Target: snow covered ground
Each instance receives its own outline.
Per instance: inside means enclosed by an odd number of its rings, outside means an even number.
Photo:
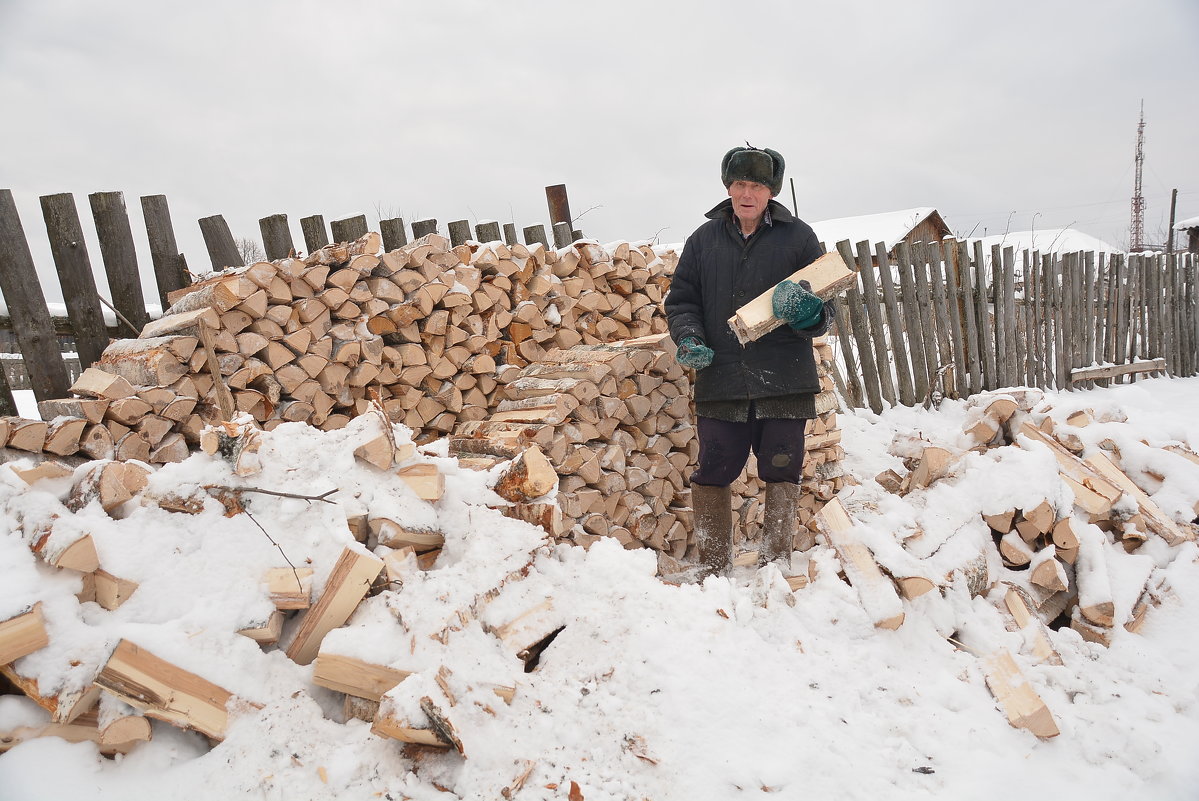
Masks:
[[[141,583],[129,602],[112,612],[75,601],[78,578],[48,572],[16,534],[0,535],[0,620],[40,600],[46,610],[52,645],[24,659],[49,680],[71,681],[124,636],[250,701],[233,709],[227,738],[213,749],[201,735],[154,723],[154,739],[113,760],[99,756],[94,746],[41,737],[0,754],[0,800],[48,799],[497,799],[527,771],[511,798],[528,799],[781,799],[1194,799],[1199,778],[1193,743],[1199,742],[1199,549],[1151,538],[1137,554],[1109,558],[1113,588],[1123,587],[1122,575],[1161,570],[1172,592],[1136,635],[1117,628],[1110,649],[1086,642],[1068,627],[1049,634],[1063,664],[1037,663],[1021,653],[1022,635],[1005,630],[993,597],[972,599],[957,587],[904,602],[906,620],[897,631],[875,629],[823,543],[813,552],[818,578],[792,595],[773,568],[676,587],[657,580],[653,555],[602,541],[589,549],[544,546],[520,584],[528,598],[549,596],[566,625],[530,674],[473,620],[457,628],[442,645],[422,635],[446,620],[462,601],[495,585],[540,542],[540,531],[489,509],[488,475],[458,468],[437,442],[415,458],[438,464],[446,475],[446,495],[433,509],[351,454],[366,425],[327,433],[292,424],[269,433],[254,486],[307,494],[338,487],[338,506],[256,495],[249,508],[296,564],[312,560],[318,593],[339,551],[352,542],[341,517],[371,506],[415,522],[434,518],[446,534],[446,547],[434,570],[411,573],[399,591],[372,596],[329,642],[409,671],[452,667],[456,676],[516,686],[514,699],[471,714],[460,731],[465,753],[406,754],[399,742],[374,736],[362,720],[343,721],[339,696],[312,684],[312,670],[234,633],[265,612],[258,577],[280,554],[244,516],[226,518],[216,502],[194,517],[142,506],[113,521],[94,506],[83,510],[106,570]],[[912,559],[934,566],[956,549],[990,540],[978,517],[1062,494],[1049,452],[1001,448],[966,456],[951,477],[902,498],[885,493],[871,478],[899,461],[887,451],[895,437],[961,447],[966,404],[947,400],[939,412],[905,408],[841,416],[847,469],[861,482],[841,497],[881,562]],[[1107,389],[1046,395],[1056,420],[1084,407],[1127,422],[1096,423],[1078,431],[1090,447],[1110,437],[1136,465],[1166,476],[1153,498],[1177,520],[1189,520],[1199,493],[1199,466],[1157,449],[1173,443],[1199,450],[1199,379],[1151,379]],[[984,683],[979,655],[1006,647],[1054,715],[1062,735],[1045,741],[1010,726]],[[205,483],[237,483],[225,464],[202,454],[157,471],[150,488],[160,493]],[[65,486],[42,483],[32,490],[0,467],[3,532],[13,528],[13,506],[53,508]],[[0,730],[45,718],[30,701],[0,695]],[[991,580],[1013,578],[993,559]],[[1118,613],[1136,600],[1119,596]]]

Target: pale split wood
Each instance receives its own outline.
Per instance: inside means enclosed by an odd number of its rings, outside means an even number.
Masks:
[[[1161,536],[1169,545],[1177,545],[1183,542],[1196,540],[1194,530],[1179,525],[1169,518],[1152,499],[1141,489],[1103,453],[1097,452],[1084,459],[1087,465],[1120,490],[1128,494],[1137,502],[1139,510],[1151,532]]]
[[[181,727],[192,728],[216,740],[223,739],[228,723],[227,705],[233,697],[227,690],[199,676],[158,657],[128,640],[121,640],[96,680],[96,684],[147,715]]]
[[[1009,722],[1013,727],[1026,729],[1039,738],[1049,738],[1057,736],[1060,732],[1051,712],[1029,683],[1008,651],[1001,649],[982,660],[986,684],[1002,707]]]
[[[790,276],[788,280],[794,281],[805,280],[809,281],[815,294],[823,298],[831,297],[857,280],[857,273],[849,267],[837,251],[832,251]],[[773,315],[771,303],[774,287],[738,309],[728,323],[742,344],[755,340],[784,323]]]
[[[375,556],[357,551],[347,547],[343,552],[334,566],[319,600],[304,614],[297,631],[286,651],[287,656],[299,664],[309,664],[317,655],[321,641],[328,632],[344,623],[368,591],[372,583],[383,567],[383,561]]]
[[[45,618],[40,601],[30,609],[0,622],[0,664],[7,664],[37,651],[49,644],[49,639],[45,624]]]
[[[834,498],[818,513],[817,518],[826,537],[835,550],[852,585],[857,588],[864,606],[878,628],[896,629],[903,623],[904,615],[902,604],[892,583],[883,575],[868,548],[854,537],[852,522],[840,499]]]
[[[377,702],[389,691],[410,675],[410,672],[383,665],[368,662],[357,658],[321,650],[317,655],[314,666],[313,680],[317,685],[358,697]]]

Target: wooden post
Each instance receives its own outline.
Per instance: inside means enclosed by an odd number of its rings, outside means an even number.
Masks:
[[[301,228],[308,254],[315,252],[330,243],[328,235],[322,215],[311,215],[300,220]]]
[[[519,239],[517,238],[516,227],[514,223],[505,223],[503,226],[503,235],[505,243],[510,246],[519,243]]]
[[[994,244],[991,250],[992,295],[995,323],[995,345],[997,380],[999,386],[1010,386],[1014,383],[1009,378],[1009,371],[1007,298],[1004,292],[1006,281],[1006,272],[1004,272],[1003,251],[999,244]],[[1009,247],[1006,252],[1011,252]]]
[[[1032,387],[1037,386],[1034,374],[1034,353],[1032,333],[1034,329],[1034,321],[1031,308],[1032,289],[1031,284],[1031,254],[1027,249],[1022,252],[1022,298],[1017,307],[1018,316],[1017,321],[1019,332],[1016,342],[1019,359],[1019,376],[1023,385]]]
[[[876,364],[880,380],[880,389],[882,397],[889,405],[894,406],[897,400],[890,362],[890,354],[895,342],[894,338],[888,345],[888,337],[883,325],[880,298],[876,284],[873,262],[868,241],[863,241],[856,244],[858,271],[862,281],[861,295],[864,299],[867,316],[872,336]],[[849,291],[856,289],[856,280]]]
[[[854,354],[852,340],[847,331],[848,325],[846,306],[842,296],[838,295],[832,300],[835,310],[834,330],[846,365],[847,402],[855,407],[862,407],[864,403],[864,396],[856,358]]]
[[[149,321],[141,286],[134,243],[122,192],[101,192],[89,195],[113,305],[139,330]]]
[[[566,223],[569,231],[572,220],[567,192],[565,184],[544,187],[546,194],[549,210],[551,226],[555,226],[559,223]],[[570,243],[556,245],[561,248]]]
[[[286,214],[275,214],[260,219],[259,223],[265,252],[265,258],[272,261],[286,258],[294,253],[294,246]]]
[[[4,297],[17,341],[23,355],[32,390],[39,401],[65,397],[71,385],[58,346],[58,342],[11,190],[0,190],[0,292]]]
[[[422,237],[437,232],[437,220],[432,218],[414,221],[411,225],[413,239],[418,240]]]
[[[407,244],[408,240],[405,231],[405,226],[403,218],[393,218],[380,221],[380,230],[383,242],[383,248],[386,253],[395,250]]]
[[[556,248],[563,248],[567,247],[574,241],[573,236],[569,223],[563,222],[558,222],[553,224],[552,231],[553,229],[554,243]]]
[[[494,221],[487,221],[475,225],[476,241],[483,243],[500,241],[501,237],[499,222]]]
[[[41,196],[41,204],[48,237],[63,296],[73,330],[80,361],[80,370],[85,369],[98,359],[109,341],[81,225],[73,197],[70,193]]]
[[[1043,364],[1042,341],[1041,332],[1044,319],[1040,312],[1041,291],[1040,276],[1040,257],[1037,251],[1025,252],[1025,302],[1027,309],[1027,342],[1030,378],[1029,386],[1044,387],[1041,368]]]
[[[464,243],[470,239],[471,228],[468,220],[458,220],[449,222],[447,226],[451,242],[451,246],[455,247]]]
[[[898,304],[889,257],[884,243],[880,242],[875,245],[879,270],[878,275],[890,330],[890,351],[895,364],[895,369],[899,402],[904,405],[913,406],[918,402],[915,395],[903,321]]]
[[[354,241],[365,235],[369,231],[365,215],[358,216],[332,221],[330,225],[333,241],[338,243]]]
[[[227,224],[221,215],[214,215],[198,221],[210,258],[213,271],[219,272],[227,267],[237,267],[244,266],[244,262]]]
[[[1015,298],[1015,272],[1014,249],[1006,246],[1003,250],[1003,277],[1002,294],[1005,336],[1007,340],[1007,366],[1005,374],[1005,381],[1010,387],[1020,384],[1016,344],[1017,336],[1017,320]]]
[[[165,311],[169,306],[166,294],[187,286],[191,281],[186,265],[184,255],[179,252],[172,226],[169,209],[165,195],[153,195],[140,198],[157,285],[161,310]]]
[[[536,243],[540,243],[547,248],[549,247],[548,240],[545,229],[543,225],[527,226],[523,229],[523,233],[525,244],[530,245]]]

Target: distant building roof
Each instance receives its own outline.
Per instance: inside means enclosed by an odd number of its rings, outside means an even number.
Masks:
[[[883,242],[889,251],[927,220],[944,235],[950,233],[947,227],[934,207],[919,207],[891,212],[840,218],[811,223],[819,239],[831,248],[838,242],[845,240],[855,243],[865,240],[871,243]]]
[[[1180,221],[1175,223],[1174,230],[1186,230],[1192,228],[1199,227],[1199,216]]]
[[[1084,251],[1119,253],[1124,251],[1090,235],[1071,228],[1048,228],[1031,231],[1012,232],[979,238],[988,257],[992,246],[998,244],[1002,248],[1011,247],[1018,253],[1024,250],[1037,251],[1044,254],[1053,253],[1066,253]]]

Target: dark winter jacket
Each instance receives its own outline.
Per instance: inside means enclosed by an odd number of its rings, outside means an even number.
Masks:
[[[743,239],[733,214],[731,200],[726,200],[707,213],[708,220],[687,239],[664,303],[672,339],[677,343],[689,336],[696,336],[716,352],[711,366],[696,372],[695,402],[757,399],[820,391],[811,338],[826,333],[833,309],[827,304],[820,323],[799,333],[785,324],[743,347],[727,323],[737,309],[823,255],[814,231],[775,200],[767,207],[773,224],[762,223],[748,240]]]

